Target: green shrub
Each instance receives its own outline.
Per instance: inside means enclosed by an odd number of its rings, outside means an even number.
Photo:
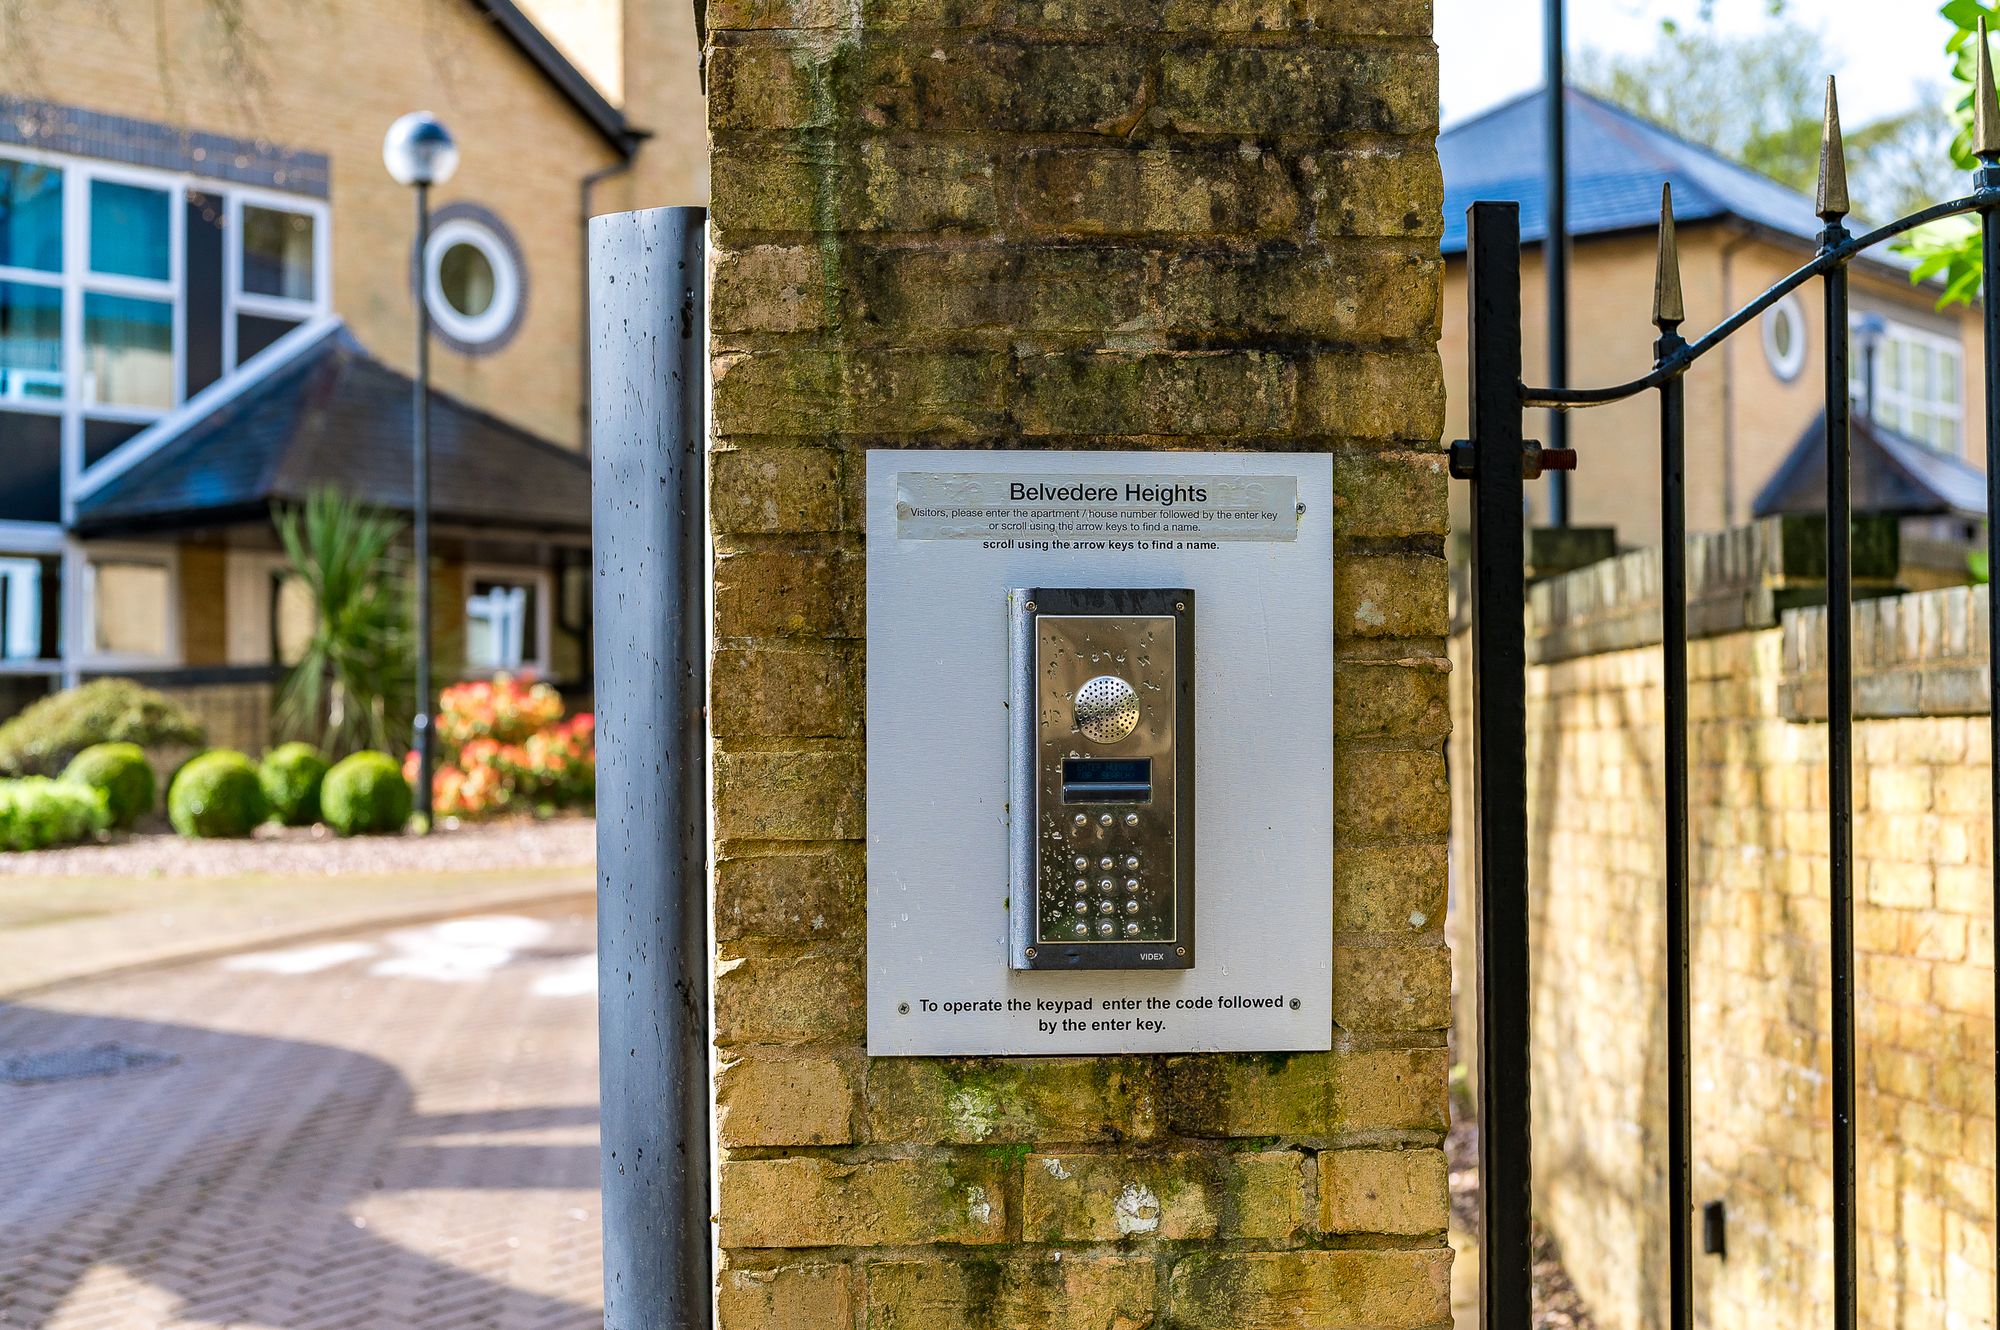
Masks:
[[[0,727],[0,774],[56,776],[84,749],[100,743],[133,743],[145,749],[178,745],[199,746],[207,741],[202,727],[188,712],[161,693],[127,679],[101,679],[40,699]]]
[[[329,765],[314,746],[302,742],[286,743],[267,753],[260,768],[260,777],[271,815],[287,826],[307,825],[319,820],[321,787]]]
[[[412,805],[411,788],[394,760],[382,752],[364,751],[343,759],[327,772],[321,790],[322,813],[327,823],[340,835],[399,832],[410,817]]]
[[[32,850],[79,841],[109,827],[110,815],[103,792],[88,786],[58,782],[44,777],[0,780],[0,847],[9,850]]]
[[[191,760],[176,773],[168,795],[169,817],[174,827],[182,836],[205,838],[241,837],[250,834],[269,814],[257,765],[241,752],[214,749]]]
[[[156,778],[143,750],[135,744],[119,742],[93,745],[76,756],[63,771],[61,779],[65,783],[83,785],[101,791],[105,797],[112,825],[121,828],[128,828],[154,808],[157,795]]]

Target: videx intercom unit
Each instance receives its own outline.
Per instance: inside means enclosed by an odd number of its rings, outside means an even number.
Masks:
[[[1011,966],[1017,969],[1176,970],[1194,966],[1194,592],[1187,588],[1018,588],[1010,591],[1010,832]]]

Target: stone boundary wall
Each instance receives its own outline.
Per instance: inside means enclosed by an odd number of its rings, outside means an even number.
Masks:
[[[1689,652],[1695,1202],[1726,1205],[1728,1257],[1696,1256],[1697,1314],[1710,1330],[1803,1330],[1830,1322],[1830,906],[1828,889],[1822,587],[1809,576],[1810,534],[1763,525],[1691,543],[1691,599],[1712,608]],[[1985,688],[1986,591],[1964,588],[1867,600],[1857,606],[1856,855],[1862,1325],[1992,1326],[1994,1185],[1992,846]],[[1663,1327],[1666,1289],[1663,704],[1655,551],[1634,554],[1536,585],[1529,614],[1528,736],[1536,1203],[1603,1330]],[[1473,1046],[1471,799],[1464,744],[1454,744],[1454,937],[1460,1050]],[[1470,726],[1469,639],[1453,638],[1455,721]]]

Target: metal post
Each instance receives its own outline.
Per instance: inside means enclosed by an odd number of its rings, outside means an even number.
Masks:
[[[1857,1313],[1855,983],[1853,885],[1851,411],[1848,270],[1844,263],[1829,268],[1822,279],[1825,340],[1827,619],[1829,850],[1831,910],[1831,1047],[1834,1330],[1855,1330]],[[1817,212],[1825,223],[1820,239],[1822,256],[1844,245],[1851,237],[1842,220],[1849,211],[1846,175],[1833,79],[1828,80]]]
[[[413,390],[413,550],[416,625],[413,742],[418,758],[418,775],[413,796],[418,826],[427,835],[433,820],[434,729],[432,722],[432,625],[430,547],[430,325],[427,248],[429,231],[428,185],[420,180],[414,185],[416,216],[416,371]]]
[[[1669,1266],[1668,1326],[1673,1330],[1691,1330],[1693,1305],[1692,1256],[1691,991],[1690,956],[1688,627],[1686,597],[1686,380],[1677,373],[1660,387],[1660,457],[1662,493],[1662,617],[1664,720],[1665,921],[1666,925]],[[1654,320],[1660,334],[1655,344],[1655,365],[1663,365],[1686,345],[1678,327],[1686,320],[1669,186],[1663,190]]]
[[[1547,340],[1549,385],[1556,390],[1568,387],[1568,298],[1570,253],[1567,196],[1565,0],[1545,0],[1545,64],[1548,95],[1545,130],[1547,165],[1546,190],[1546,233],[1544,251],[1548,314]],[[1557,470],[1549,475],[1549,525],[1562,529],[1570,524],[1569,476]],[[1547,446],[1552,449],[1568,449],[1568,419],[1565,411],[1550,412]]]
[[[1529,1005],[1524,596],[1525,555],[1518,205],[1478,202],[1469,209],[1470,369],[1469,424],[1472,449],[1472,625],[1474,652],[1473,726],[1478,910],[1481,1286],[1482,1325],[1489,1330],[1529,1330],[1532,1306]]]
[[[606,1330],[680,1330],[709,1324],[711,1250],[708,1135],[709,955],[706,879],[706,625],[704,601],[705,209],[682,207],[601,216],[590,221],[593,524],[595,546],[601,1139]]]
[[[1986,540],[1988,567],[1989,699],[2000,699],[2000,615],[1993,612],[1992,578],[2000,572],[2000,209],[1990,203],[1981,208],[1985,447],[1988,510]],[[2000,191],[2000,97],[1996,89],[1986,22],[1982,17],[1977,27],[1978,61],[1975,67],[1974,150],[1979,163],[1974,179],[1975,189],[1990,198]],[[1991,826],[1996,839],[2000,839],[2000,703],[1989,702]],[[1992,906],[1996,927],[2000,927],[2000,856],[1992,856],[1994,889]],[[1996,1012],[2000,1012],[2000,971],[1996,971]],[[1996,1069],[1996,1096],[2000,1096],[2000,1069]]]

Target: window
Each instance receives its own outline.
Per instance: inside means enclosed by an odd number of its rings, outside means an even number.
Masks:
[[[1963,358],[1959,345],[1951,339],[1906,325],[1889,322],[1876,349],[1873,419],[1891,429],[1935,449],[1957,455],[1962,451],[1963,412],[1962,395]],[[1866,357],[1858,352],[1852,357],[1855,395],[1865,401],[1868,395],[1864,378]]]
[[[181,175],[0,145],[0,440],[0,519],[53,523],[76,473],[116,455],[125,440],[328,307],[330,257],[326,207],[319,202],[246,186],[193,181]],[[53,451],[43,447],[45,425],[55,430]]]
[[[474,577],[466,608],[466,654],[468,668],[481,672],[510,672],[543,664],[541,616],[547,595],[539,573],[516,576]]]
[[[0,404],[25,401],[61,402],[63,393],[61,321],[62,293],[59,287],[0,281]]]
[[[172,240],[168,191],[98,178],[90,182],[89,209],[90,269],[91,273],[161,282],[170,281]]]
[[[172,305],[168,302],[92,293],[85,296],[85,370],[88,401],[93,404],[164,409],[174,405]]]
[[[478,209],[451,215],[442,214],[426,245],[425,300],[442,340],[462,352],[478,354],[498,349],[513,337],[523,308],[524,280],[518,250],[498,221]]]
[[[315,222],[311,215],[248,204],[242,208],[242,238],[243,254],[241,288],[243,294],[309,302],[315,298]]]
[[[1802,307],[1796,297],[1788,295],[1768,310],[1762,320],[1763,346],[1771,369],[1780,381],[1788,383],[1796,380],[1804,366],[1807,348],[1806,324]]]
[[[160,660],[170,658],[175,649],[169,616],[174,608],[171,571],[164,562],[131,558],[101,558],[90,563],[91,651],[98,656]]]
[[[63,173],[58,168],[32,163],[0,160],[0,268],[18,268],[38,272],[60,274],[63,260]]]
[[[33,558],[0,557],[0,658],[11,662],[44,658],[43,623],[42,564]]]

